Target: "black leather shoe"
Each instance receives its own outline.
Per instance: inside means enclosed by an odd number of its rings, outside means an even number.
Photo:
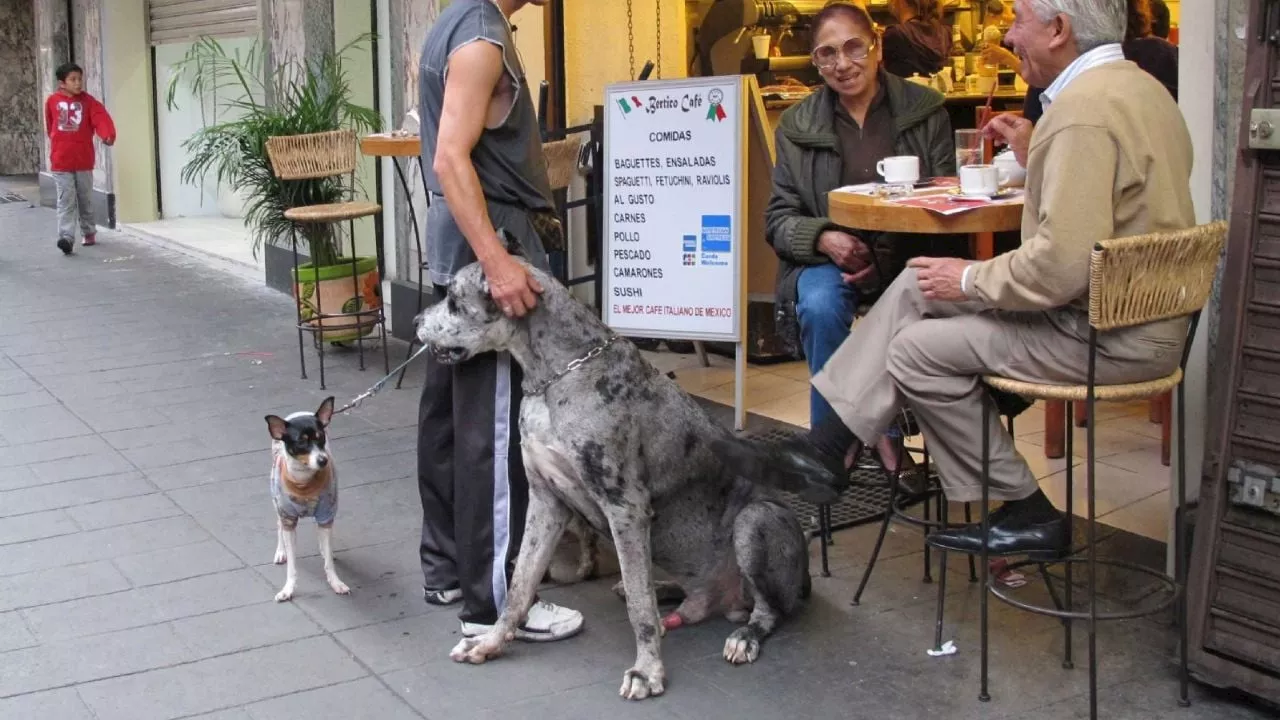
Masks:
[[[731,471],[742,477],[790,492],[813,504],[833,503],[850,484],[848,470],[841,459],[833,458],[812,443],[803,435],[796,435],[777,442],[766,444],[738,438],[719,440],[713,443],[713,451],[719,455]]]
[[[1065,515],[1060,515],[1052,520],[1040,522],[1029,522],[1011,514],[992,523],[989,529],[988,547],[990,556],[1027,555],[1035,559],[1056,559],[1067,555],[1070,546]],[[976,555],[982,553],[982,532],[980,526],[936,532],[929,535],[927,541],[932,546],[944,550]]]

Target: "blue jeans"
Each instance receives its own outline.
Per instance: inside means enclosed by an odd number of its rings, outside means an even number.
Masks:
[[[811,376],[817,374],[849,335],[860,298],[858,288],[843,281],[840,268],[831,263],[803,268],[797,282],[797,300],[796,307],[802,345]],[[810,414],[811,428],[834,415],[833,409],[817,390],[811,387]],[[891,429],[888,434],[896,437],[896,429]]]

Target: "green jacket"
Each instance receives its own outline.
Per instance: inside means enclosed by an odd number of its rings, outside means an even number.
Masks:
[[[827,193],[841,185],[842,165],[840,146],[834,128],[834,92],[825,86],[781,115],[776,133],[776,155],[772,196],[766,211],[766,236],[779,258],[776,300],[776,330],[794,353],[799,354],[798,329],[795,311],[797,278],[804,267],[831,262],[815,248],[821,232],[837,227],[828,216]],[[896,128],[895,153],[920,157],[921,177],[955,175],[954,138],[942,94],[930,88],[911,83],[884,72],[880,77]],[[906,237],[896,234],[860,232],[861,237],[875,253],[878,271],[858,286],[865,298],[880,291],[899,274],[910,256],[935,254],[955,254],[965,247],[953,237]]]

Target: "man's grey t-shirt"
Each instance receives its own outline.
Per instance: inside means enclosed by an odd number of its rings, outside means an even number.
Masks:
[[[509,23],[492,0],[454,0],[436,21],[423,44],[419,70],[419,113],[421,121],[422,159],[425,183],[432,195],[427,217],[427,258],[431,282],[445,286],[458,270],[477,259],[451,214],[433,166],[443,101],[448,59],[458,49],[474,41],[490,42],[502,51],[505,70],[503,81],[513,84],[515,102],[499,126],[485,129],[471,154],[493,225],[511,232],[521,244],[531,263],[545,271],[549,268],[545,251],[529,219],[529,210],[554,209],[535,109]]]

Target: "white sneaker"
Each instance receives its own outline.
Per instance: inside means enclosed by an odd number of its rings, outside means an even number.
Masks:
[[[444,590],[429,590],[424,587],[424,599],[426,603],[439,606],[445,606],[453,604],[462,600],[462,593],[460,588],[456,588]]]
[[[530,609],[524,624],[515,630],[515,639],[530,642],[547,642],[565,639],[575,635],[582,629],[584,622],[583,615],[578,611],[543,601],[536,601]],[[479,636],[491,630],[493,625],[464,622],[461,623],[461,633],[467,637]]]

